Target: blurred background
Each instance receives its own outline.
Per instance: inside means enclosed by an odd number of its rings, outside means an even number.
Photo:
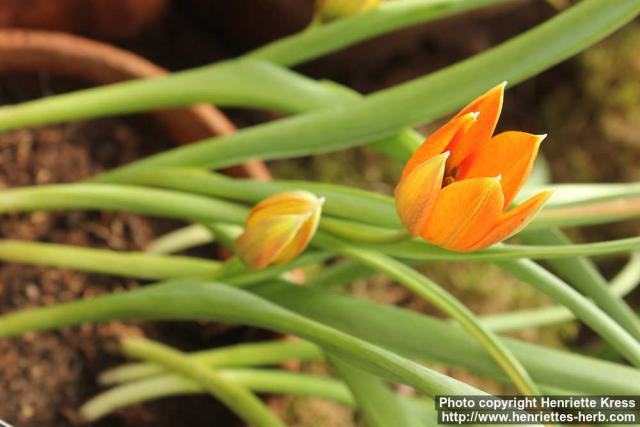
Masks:
[[[508,91],[499,130],[517,129],[549,135],[542,149],[548,173],[554,182],[617,182],[640,181],[640,23],[636,21],[585,52]],[[0,27],[46,30],[73,34],[119,46],[171,71],[181,70],[234,57],[270,41],[304,29],[309,24],[313,11],[313,0],[0,0]],[[265,331],[209,325],[115,323],[32,335],[0,342],[0,417],[21,426],[68,426],[80,423],[73,409],[97,391],[95,376],[99,371],[122,360],[104,351],[104,340],[116,334],[144,334],[190,350],[270,337]],[[572,0],[517,0],[382,36],[296,68],[313,78],[333,80],[368,94],[439,69],[515,36],[571,6]],[[0,188],[79,180],[123,163],[174,146],[174,142],[150,115],[135,115],[26,129],[0,135]],[[3,215],[0,225],[3,237],[132,250],[143,248],[154,237],[180,225],[121,213],[80,213],[44,213]],[[0,312],[139,286],[135,281],[47,268],[0,264]],[[548,304],[540,294],[488,265],[433,263],[423,268],[478,313],[493,313]],[[343,183],[390,194],[402,166],[364,147],[342,153],[268,163],[273,176]],[[206,396],[169,399],[127,410],[93,425],[100,426],[239,425],[229,414]],[[27,66],[17,69],[4,65],[0,56],[0,103],[10,104],[95,85],[93,78],[66,75],[52,57],[50,68]],[[270,404],[282,413],[289,425],[303,427],[343,427],[359,425],[359,420],[345,408],[314,399],[270,398]],[[523,331],[517,336],[549,346],[571,348],[582,353],[615,358],[608,350],[597,345],[591,334],[574,324]],[[440,315],[434,310],[384,278],[354,282],[349,290],[358,296]],[[616,238],[640,234],[640,222],[632,221],[603,227],[591,227],[570,233],[576,241]],[[223,111],[238,128],[280,118],[273,113],[235,109]],[[509,392],[507,388],[464,372],[440,367],[445,372],[493,392]],[[609,278],[624,260],[609,258],[598,263]],[[14,41],[0,33],[0,52]],[[202,248],[194,254],[215,257],[214,248]],[[327,370],[322,364],[301,367],[315,372]],[[419,130],[428,133],[440,123],[432,123]],[[640,295],[630,296],[638,308]]]

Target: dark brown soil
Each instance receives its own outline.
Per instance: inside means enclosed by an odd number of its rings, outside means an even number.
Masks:
[[[203,327],[195,325],[112,322],[104,325],[90,325],[53,332],[28,334],[23,337],[0,341],[0,417],[18,426],[69,426],[77,421],[76,407],[99,390],[94,380],[101,369],[122,361],[118,356],[109,354],[103,346],[108,337],[127,335],[146,335],[174,343],[187,350],[218,345],[222,343],[249,340],[257,333],[249,329],[234,330],[214,325]],[[4,188],[81,180],[115,166],[172,146],[155,122],[145,116],[125,119],[115,118],[15,131],[0,136],[0,186]],[[178,225],[168,221],[152,220],[133,214],[109,212],[75,212],[55,213],[42,212],[29,214],[2,215],[0,226],[2,237],[43,241],[124,250],[140,250],[154,237]],[[138,287],[140,283],[133,280],[48,268],[9,264],[0,264],[0,314],[21,308],[45,305]],[[222,425],[231,425],[231,416],[211,399],[177,398],[155,403],[123,412],[96,424],[102,426],[133,426],[148,425],[161,426],[194,425],[216,421]],[[42,90],[35,79],[21,78],[4,78],[2,87],[5,101],[23,98],[35,88]],[[48,82],[47,90],[56,92],[68,86],[68,82]],[[214,248],[209,248],[207,256],[215,256]]]

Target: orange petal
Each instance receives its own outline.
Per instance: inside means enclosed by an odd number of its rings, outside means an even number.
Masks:
[[[410,173],[402,178],[395,191],[396,210],[401,221],[413,236],[417,236],[424,226],[425,222],[429,216],[441,189],[445,166],[449,153],[444,153],[424,161],[419,165],[412,169]]]
[[[547,199],[551,196],[552,191],[546,191],[534,196],[508,212],[502,214],[494,228],[490,230],[487,234],[474,244],[468,248],[469,251],[485,248],[508,238],[512,236],[524,228],[539,213]]]
[[[254,269],[258,270],[266,267],[274,262],[292,241],[304,223],[305,217],[297,215],[291,215],[285,216],[281,215],[254,222],[252,227],[245,230],[235,241],[236,251],[241,260]]]
[[[402,179],[410,173],[419,165],[439,154],[443,153],[446,149],[469,130],[472,125],[476,122],[477,114],[473,113],[469,113],[453,119],[438,129],[427,138],[415,152],[406,164],[402,174]]]
[[[536,135],[515,131],[510,131],[499,134],[486,143],[474,154],[467,167],[461,169],[457,178],[461,179],[502,175],[502,186],[505,199],[505,208],[510,204],[529,176],[540,145],[547,135]]]
[[[290,261],[304,251],[312,239],[318,227],[321,215],[321,209],[316,209],[304,222],[292,240],[287,244],[285,248],[273,261],[273,265],[280,265]]]
[[[494,227],[502,212],[503,198],[499,178],[474,178],[456,182],[442,189],[425,227],[420,235],[427,241],[451,250],[461,251],[478,240]]]
[[[507,82],[503,82],[490,90],[463,108],[455,117],[459,117],[472,112],[478,112],[479,116],[476,123],[460,138],[448,148],[453,153],[449,162],[449,167],[453,168],[460,165],[473,151],[477,149],[491,137],[494,131],[502,109],[504,90]]]

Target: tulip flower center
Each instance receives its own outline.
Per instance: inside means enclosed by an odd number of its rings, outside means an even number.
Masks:
[[[445,170],[445,175],[443,178],[442,184],[442,188],[454,183],[456,180],[460,170],[460,166],[456,166],[452,168],[450,168],[447,166]]]

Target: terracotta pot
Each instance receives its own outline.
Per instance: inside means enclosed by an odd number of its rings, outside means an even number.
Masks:
[[[5,27],[31,28],[80,34],[94,38],[109,40],[116,40],[134,36],[158,19],[168,7],[168,0],[0,0],[0,26]]]
[[[55,76],[64,76],[96,85],[108,84],[132,79],[157,77],[166,74],[166,70],[137,55],[109,45],[84,38],[60,33],[31,30],[0,30],[0,75],[18,71],[46,71]],[[209,104],[202,104],[189,107],[158,111],[153,113],[177,142],[181,144],[188,143],[218,135],[225,135],[233,132],[237,129],[219,110]],[[265,180],[271,178],[263,162],[250,161],[242,166],[229,170],[232,174]]]

